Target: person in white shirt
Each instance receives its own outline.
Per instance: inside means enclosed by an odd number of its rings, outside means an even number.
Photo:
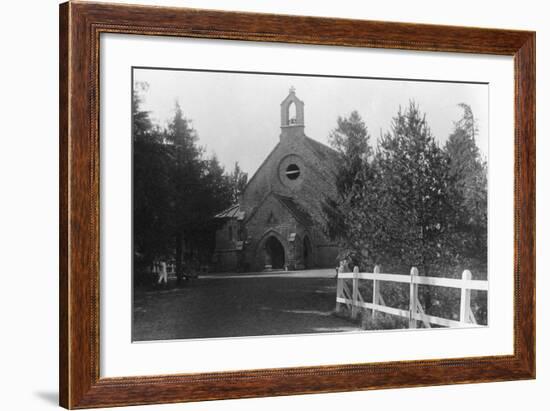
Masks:
[[[168,274],[167,271],[167,266],[165,261],[161,261],[159,264],[158,269],[158,284],[161,284],[163,281],[166,285],[167,283]]]

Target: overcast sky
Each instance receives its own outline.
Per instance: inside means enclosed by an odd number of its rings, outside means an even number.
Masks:
[[[352,110],[357,110],[365,122],[371,135],[371,145],[376,146],[381,131],[385,133],[390,130],[392,119],[396,114],[400,105],[406,107],[410,99],[414,99],[425,113],[429,125],[438,142],[443,145],[453,129],[453,121],[457,121],[462,115],[459,103],[469,104],[479,125],[478,146],[483,156],[488,157],[488,85],[372,79],[360,79],[236,73],[200,72],[176,70],[134,69],[134,82],[147,82],[149,86],[142,108],[150,112],[152,119],[160,125],[165,125],[173,115],[175,102],[179,101],[185,116],[190,119],[199,136],[200,145],[204,146],[209,154],[215,153],[223,166],[229,171],[237,160],[243,170],[252,175],[278,141],[280,132],[280,103],[287,95],[291,86],[296,87],[296,94],[305,104],[305,129],[306,135],[328,145],[328,134],[335,128],[337,116],[347,116]]]

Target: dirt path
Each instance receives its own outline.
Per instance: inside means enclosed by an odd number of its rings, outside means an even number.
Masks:
[[[275,275],[263,276],[257,275],[229,278],[207,278],[196,280],[182,288],[149,291],[139,290],[135,292],[133,340],[138,341],[152,340],[293,334],[352,331],[358,330],[356,325],[345,319],[337,317],[332,314],[335,304],[335,279],[324,273],[311,271],[295,275]]]

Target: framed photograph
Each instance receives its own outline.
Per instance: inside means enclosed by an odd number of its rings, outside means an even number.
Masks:
[[[535,32],[138,6],[71,2],[60,5],[60,405],[69,409],[528,379],[535,378]]]

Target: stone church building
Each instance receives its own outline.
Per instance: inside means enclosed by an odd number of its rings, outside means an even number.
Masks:
[[[335,185],[338,157],[337,152],[305,135],[304,104],[296,95],[295,90],[291,88],[289,94],[281,103],[281,131],[279,141],[249,181],[238,203],[215,216],[223,221],[221,227],[216,233],[215,263],[217,271],[252,271],[335,267],[338,250],[337,246],[325,236],[322,229],[324,218],[322,205],[327,197],[336,197]]]

